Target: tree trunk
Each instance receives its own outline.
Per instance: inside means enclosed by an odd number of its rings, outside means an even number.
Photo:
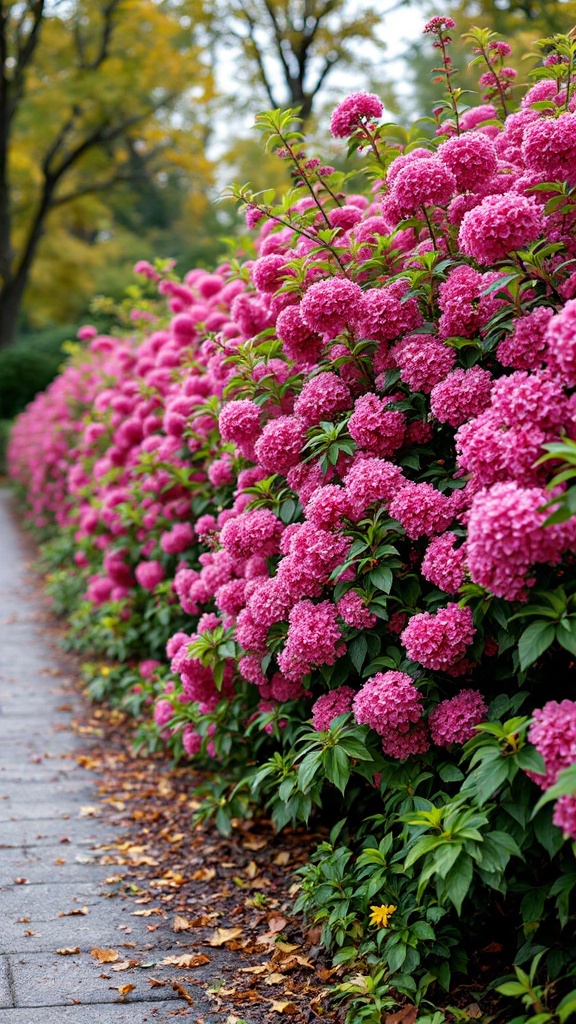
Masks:
[[[17,281],[8,281],[0,293],[0,351],[15,341],[24,292],[24,282]]]

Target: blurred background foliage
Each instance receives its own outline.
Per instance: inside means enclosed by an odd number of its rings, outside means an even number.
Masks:
[[[223,241],[243,230],[232,207],[215,203],[219,190],[233,179],[260,188],[286,184],[283,164],[261,150],[260,141],[250,129],[257,111],[268,107],[299,106],[320,149],[335,163],[344,155],[326,135],[327,112],[348,92],[363,88],[381,94],[391,118],[401,122],[429,112],[439,94],[429,70],[434,61],[429,39],[420,35],[421,26],[434,12],[455,17],[454,60],[462,70],[464,87],[475,87],[475,76],[465,69],[470,57],[457,35],[475,24],[491,27],[515,45],[511,62],[524,82],[531,63],[521,60],[536,38],[572,29],[576,23],[576,0],[461,0],[439,4],[418,0],[129,0],[0,0],[0,269],[0,421],[7,421],[53,377],[62,362],[61,342],[74,336],[78,323],[91,318],[90,300],[98,292],[119,300],[130,283],[135,260],[174,256],[182,272],[195,265],[213,265],[227,249]],[[400,54],[397,33],[413,38]]]

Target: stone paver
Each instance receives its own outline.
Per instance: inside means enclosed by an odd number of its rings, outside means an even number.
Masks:
[[[115,886],[104,881],[112,872],[122,875],[125,870],[99,863],[101,848],[114,839],[112,826],[88,814],[85,808],[98,802],[93,774],[78,766],[79,740],[70,726],[82,700],[73,688],[70,668],[46,631],[46,612],[33,584],[27,579],[26,556],[15,522],[9,491],[0,487],[0,1024],[163,1024],[173,1020],[175,1012],[193,1023],[214,1024],[218,1019],[197,980],[222,982],[221,974],[233,970],[233,956],[223,952],[216,963],[178,974],[160,963],[165,956],[185,953],[186,943],[177,944],[168,923],[155,932],[153,944],[144,919],[132,915],[132,902],[115,896]],[[110,964],[98,964],[89,954],[94,946],[113,946],[125,958],[145,965],[114,973]],[[190,1008],[172,987],[174,980],[186,986],[195,1002]],[[81,953],[64,957],[56,953],[57,948],[79,948]],[[135,987],[123,998],[118,989],[127,983]],[[70,910],[87,907],[88,914],[70,916]],[[166,984],[150,986],[150,977]]]

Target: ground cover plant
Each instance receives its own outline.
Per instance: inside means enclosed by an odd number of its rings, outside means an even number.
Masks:
[[[87,326],[69,367],[20,417],[12,435],[8,464],[45,546],[55,607],[70,617],[69,645],[92,654],[86,670],[89,690],[149,719],[139,734],[143,748],[165,744],[178,757],[212,759],[220,780],[205,790],[197,819],[213,817],[224,834],[257,803],[282,827],[321,817],[333,830],[300,873],[296,907],[322,929],[322,942],[353,975],[336,989],[351,1022],[376,1022],[401,1002],[429,1024],[478,1016],[474,997],[491,985],[514,1024],[568,1021],[576,1006],[573,890],[576,884],[576,702],[573,688],[576,630],[574,459],[576,364],[576,96],[573,88],[576,45],[569,36],[542,41],[542,63],[520,98],[506,61],[510,46],[485,29],[467,36],[481,73],[479,99],[461,94],[450,56],[451,18],[435,17],[424,28],[433,38],[447,95],[432,114],[408,130],[386,123],[378,96],[357,92],[335,108],[330,125],[333,138],[347,141],[354,171],[340,174],[308,148],[294,111],[272,111],[256,119],[264,140],[291,168],[294,187],[283,197],[233,188],[254,237],[241,258],[177,278],[170,264],[136,266],[143,281],[129,331],[104,337]]]

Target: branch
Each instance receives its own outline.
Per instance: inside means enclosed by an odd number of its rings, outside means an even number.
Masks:
[[[14,113],[16,108],[24,93],[26,71],[38,45],[42,25],[44,18],[45,0],[33,0],[30,7],[30,12],[33,17],[32,25],[26,37],[23,41],[19,29],[17,33],[17,51],[16,64],[13,76],[13,93],[10,104],[10,118]],[[24,18],[24,13],[18,28],[21,28]]]

